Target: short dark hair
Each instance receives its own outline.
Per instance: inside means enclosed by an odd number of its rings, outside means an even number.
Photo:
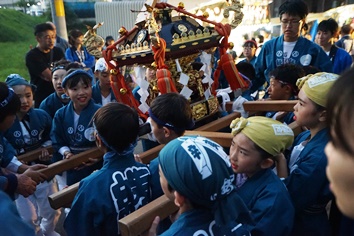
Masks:
[[[247,62],[240,62],[236,64],[236,67],[239,72],[246,76],[251,80],[253,80],[254,79],[256,75],[255,70],[252,64]]]
[[[257,35],[258,40],[259,38],[259,43],[263,43],[264,41],[264,36],[259,34],[260,35]]]
[[[74,87],[81,81],[87,86],[92,86],[92,78],[85,74],[81,73],[76,75],[75,75],[68,79],[65,83],[65,88],[69,88],[70,89]],[[69,74],[77,70],[76,68],[72,68],[68,70],[67,71],[67,75],[65,76],[71,75]],[[76,63],[71,63],[68,65],[74,64],[78,64]],[[66,69],[68,67],[67,65]]]
[[[190,105],[188,101],[184,96],[177,93],[167,93],[158,96],[154,99],[150,107],[151,111],[155,117],[164,122],[168,123],[179,129],[174,130],[178,136],[182,136],[186,129],[190,129],[192,124],[193,124],[193,120],[192,113]]]
[[[354,96],[354,82],[353,78],[354,74],[354,68],[353,68],[343,73],[335,82],[332,87],[329,91],[327,97],[327,121],[329,126],[331,130],[330,134],[334,146],[338,148],[343,150],[352,156],[354,156],[354,147],[351,146],[353,142],[354,122],[354,117],[353,113],[354,109],[354,102],[353,104]],[[335,136],[332,136],[334,132]]]
[[[351,25],[347,24],[346,24],[342,26],[341,29],[341,33],[346,35],[351,33],[353,29],[352,29]]]
[[[0,82],[0,123],[4,121],[7,116],[11,115],[15,115],[20,109],[21,104],[20,100],[16,94],[12,91],[13,95],[10,95],[10,91],[9,88],[5,82]]]
[[[318,26],[317,32],[318,31],[327,32],[327,31],[331,32],[332,36],[335,37],[337,35],[339,26],[338,27],[338,23],[332,18],[329,18],[329,19],[321,21]]]
[[[119,152],[124,150],[137,140],[139,128],[139,117],[136,111],[130,107],[122,103],[113,102],[115,103],[109,103],[97,110],[93,117],[93,121],[97,130],[98,134],[106,141],[108,145],[114,149]]]
[[[306,19],[306,18],[308,14],[308,7],[304,1],[300,0],[288,0],[286,1],[280,5],[279,10],[279,16],[281,20],[283,14],[288,14],[291,16],[299,16],[302,20]]]
[[[37,24],[34,29],[34,35],[37,36],[41,36],[42,33],[49,30],[53,31],[55,30],[51,24],[47,23],[40,23],[42,24]]]
[[[274,79],[282,81],[287,83],[292,87],[293,91],[293,95],[297,95],[298,93],[298,88],[296,85],[297,80],[305,76],[305,72],[302,67],[302,66],[294,64],[283,64],[276,68],[272,71],[269,74],[270,77],[274,77]]]

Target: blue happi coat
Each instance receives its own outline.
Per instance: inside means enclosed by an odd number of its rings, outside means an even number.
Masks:
[[[67,105],[62,102],[62,101],[55,92],[54,92],[41,102],[39,108],[45,110],[53,119],[57,110],[58,110],[64,106]]]
[[[18,212],[15,204],[6,194],[1,191],[0,192],[0,221],[1,235],[19,235],[34,236],[35,234],[33,228],[26,224],[21,217]]]
[[[102,97],[100,87],[100,81],[98,80],[95,85],[92,86],[92,97],[95,102],[96,103],[102,105]],[[112,90],[112,88],[110,93],[111,97],[111,102],[115,102],[117,101]]]
[[[104,155],[104,164],[102,168],[81,181],[78,192],[75,197],[70,211],[65,221],[64,227],[68,235],[84,235],[88,236],[92,235],[118,235],[118,225],[117,220],[122,218],[146,204],[150,201],[150,172],[146,165],[136,162],[134,158],[133,154],[119,155],[114,152],[109,152]]]
[[[285,186],[279,178],[271,169],[266,169],[258,172],[244,183],[237,191],[240,196],[247,206],[254,221],[254,224],[250,225],[244,224],[241,228],[251,231],[251,235],[265,235],[282,236],[289,235],[292,229],[295,211],[288,192]]]
[[[62,147],[67,146],[74,155],[92,148],[96,146],[95,144],[94,129],[92,126],[91,120],[94,114],[100,107],[99,105],[95,104],[93,100],[91,99],[86,108],[81,111],[77,127],[74,127],[74,109],[72,101],[69,104],[58,110],[54,117],[53,122],[51,134],[52,143],[55,153],[54,151],[53,157],[54,161],[62,160],[63,156],[57,151]],[[71,170],[67,171],[67,184],[70,185],[80,181],[82,179],[92,173],[93,171],[102,167],[102,162],[100,162],[88,167],[86,167],[80,170]]]
[[[48,113],[41,109],[37,109],[31,108],[27,114],[27,118],[24,118],[24,120],[27,120],[29,124],[29,130],[27,130],[30,136],[30,140],[26,144],[23,134],[21,126],[21,122],[17,117],[13,125],[6,131],[5,136],[6,138],[16,150],[17,154],[18,155],[22,154],[28,151],[34,150],[40,147],[46,141],[50,140],[50,134],[52,122],[52,119]]]
[[[0,132],[0,165],[2,168],[6,168],[10,163],[13,157],[17,155],[15,150],[8,141],[7,141],[2,132]],[[14,198],[14,193],[17,187],[17,179],[15,175],[11,174],[10,173],[8,177],[4,176],[4,172],[3,174],[1,167],[0,170],[0,191],[5,191],[6,188],[7,190],[8,195],[9,194],[11,198]]]
[[[284,182],[287,187],[293,202],[295,209],[295,218],[293,230],[293,235],[330,235],[330,228],[326,210],[325,208],[327,204],[333,197],[333,196],[329,189],[329,182],[326,176],[326,170],[327,160],[324,149],[329,139],[328,135],[329,129],[325,128],[318,132],[315,136],[310,139],[301,152],[298,159],[292,168],[293,170]],[[305,131],[299,134],[294,142],[295,147],[304,141],[310,138],[310,131]]]
[[[168,230],[161,234],[160,236],[191,236],[198,235],[209,236],[224,235],[222,236],[231,235],[237,236],[240,235],[250,235],[248,231],[240,228],[241,224],[236,223],[232,223],[228,226],[219,227],[215,224],[214,217],[210,210],[196,209],[192,209],[188,211],[181,214],[178,218],[171,226]]]
[[[305,66],[309,66],[310,65],[316,67],[324,72],[333,72],[332,64],[329,58],[320,46],[305,38],[300,36],[297,41],[295,46],[291,54],[290,58],[285,59],[283,53],[283,47],[284,39],[283,35],[268,41],[263,45],[259,55],[257,57],[255,65],[256,75],[256,80],[253,84],[251,90],[254,91],[258,89],[263,83],[267,81],[269,85],[269,73],[277,67],[284,64],[289,63]]]

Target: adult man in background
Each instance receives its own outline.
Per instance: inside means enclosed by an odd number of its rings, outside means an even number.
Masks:
[[[34,94],[35,107],[38,108],[41,102],[49,95],[54,92],[54,90],[51,79],[52,77],[51,69],[54,62],[64,58],[64,54],[60,48],[54,46],[56,38],[55,30],[51,24],[47,23],[42,23],[35,26],[34,34],[38,43],[36,47],[32,49],[26,54],[25,61],[30,75],[31,83],[37,86],[37,88]]]
[[[67,40],[59,36],[57,33],[55,24],[49,21],[45,23],[51,24],[54,29],[56,35],[56,39],[55,46],[60,48],[63,51],[64,55],[66,50],[69,46],[69,44]]]
[[[308,14],[308,8],[305,2],[300,0],[286,0],[279,8],[279,12],[282,31],[282,35],[266,42],[264,44],[258,56],[255,64],[256,74],[256,79],[253,83],[251,90],[251,92],[255,91],[265,82],[269,83],[269,72],[273,70],[277,67],[284,64],[296,64],[304,66],[314,66],[325,72],[332,72],[332,64],[329,58],[325,53],[320,46],[305,38],[300,35],[302,28],[306,26],[306,18]]]
[[[341,38],[334,44],[337,46],[344,49],[345,50],[349,53],[353,48],[353,40],[351,36],[351,34],[353,30],[349,24],[348,24],[341,26],[341,30],[340,32]]]

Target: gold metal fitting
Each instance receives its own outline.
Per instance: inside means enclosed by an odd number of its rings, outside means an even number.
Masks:
[[[115,75],[119,74],[118,73],[116,69],[111,69],[110,72],[110,74]]]
[[[209,13],[208,12],[204,12],[203,15],[204,18],[208,18],[209,17]]]
[[[126,28],[125,27],[121,27],[118,32],[120,35],[121,36],[125,35],[127,32]]]
[[[185,6],[183,2],[179,2],[178,4],[178,8],[180,8],[184,9]]]
[[[124,95],[127,93],[127,89],[123,88],[121,88],[120,91],[121,94]]]

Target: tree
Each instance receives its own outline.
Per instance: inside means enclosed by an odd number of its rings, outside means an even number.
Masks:
[[[34,0],[19,0],[19,1],[15,3],[15,5],[22,8],[24,13],[27,13],[27,9],[31,6],[36,4],[36,1]]]

